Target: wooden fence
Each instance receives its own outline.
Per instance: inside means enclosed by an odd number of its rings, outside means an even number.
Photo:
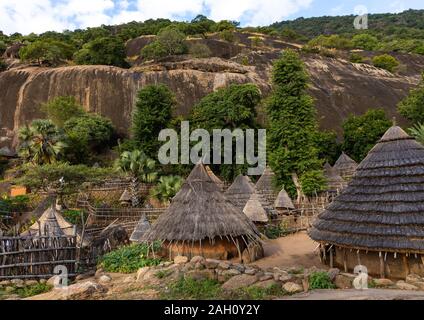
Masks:
[[[35,279],[39,278],[48,279],[54,275],[54,268],[57,266],[63,266],[67,267],[68,277],[76,276],[77,252],[77,240],[75,236],[61,236],[59,237],[45,236],[39,237],[0,237],[0,280],[13,279]]]

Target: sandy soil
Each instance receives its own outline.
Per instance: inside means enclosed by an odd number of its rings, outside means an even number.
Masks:
[[[375,289],[361,290],[349,289],[347,290],[316,290],[305,293],[298,294],[290,297],[285,297],[278,300],[424,300],[424,292],[414,291],[408,291],[385,289]]]
[[[267,241],[264,246],[265,254],[265,258],[252,263],[262,268],[283,267],[288,267],[301,266],[308,268],[314,266],[318,268],[327,268],[325,265],[321,264],[316,251],[315,250],[318,244],[309,238],[305,231],[296,234],[274,240]]]

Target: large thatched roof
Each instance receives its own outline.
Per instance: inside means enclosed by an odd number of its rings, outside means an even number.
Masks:
[[[170,206],[165,213],[161,214],[149,231],[148,230],[142,239],[149,242],[157,240],[163,241],[184,242],[188,243],[207,239],[212,240],[218,237],[228,238],[228,239],[242,236],[247,240],[259,241],[259,232],[251,221],[225,197],[217,185],[208,174],[204,165],[200,162],[193,170],[184,183],[181,189],[172,201]]]
[[[357,168],[356,174],[343,192],[316,220],[310,232],[311,238],[320,242],[358,249],[381,251],[410,252],[424,252],[424,147],[406,134],[401,128],[395,126],[389,129],[379,142]]]
[[[295,209],[294,205],[290,197],[284,188],[283,188],[278,195],[274,203],[274,207],[277,209]]]
[[[266,208],[265,209],[262,203],[264,202],[260,200],[260,196],[256,191],[252,193],[243,210],[244,213],[251,221],[256,222],[265,223],[269,221],[269,220]]]
[[[225,193],[225,195],[238,209],[243,210],[252,193],[254,192],[254,186],[250,180],[247,176],[239,175],[234,181],[232,185],[229,187]]]
[[[139,221],[132,234],[131,233],[130,241],[135,242],[142,242],[142,238],[145,233],[149,230],[151,226],[145,215],[143,215],[141,219]]]

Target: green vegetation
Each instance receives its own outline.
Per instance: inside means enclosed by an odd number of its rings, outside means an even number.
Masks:
[[[415,124],[420,123],[424,123],[424,72],[422,75],[422,79],[418,87],[418,88],[412,90],[407,97],[398,104],[398,110],[400,114]]]
[[[332,164],[336,162],[340,154],[340,147],[337,141],[337,134],[333,131],[318,131],[314,138],[316,146],[318,150],[318,157],[325,162],[328,162]]]
[[[144,244],[132,244],[134,245],[125,246],[113,251],[108,253],[101,257],[97,266],[103,268],[107,272],[130,273],[136,272],[140,268],[148,266],[153,266],[157,265],[162,261],[158,258],[154,258],[149,256],[149,252],[153,249]],[[160,250],[160,244],[154,244],[154,250]]]
[[[74,225],[82,225],[86,220],[87,216],[86,212],[85,212],[81,210],[63,210],[62,213],[63,217],[70,223]]]
[[[23,61],[32,62],[36,62],[40,65],[46,63],[52,65],[57,65],[61,62],[66,59],[70,59],[73,53],[73,49],[70,45],[60,41],[52,40],[40,40],[32,43],[20,49],[19,56]]]
[[[20,298],[22,299],[30,297],[48,292],[53,288],[52,286],[45,284],[37,283],[37,284],[26,286],[19,288],[14,286],[12,291],[8,293],[5,292],[0,289],[0,301],[4,297],[8,298],[7,297],[8,294],[12,294],[16,295]]]
[[[361,49],[371,51],[376,50],[378,46],[379,42],[378,38],[372,35],[363,33],[365,34],[361,34],[355,35],[352,39],[352,43],[354,48]]]
[[[180,190],[183,183],[183,179],[178,176],[164,176],[159,179],[159,183],[151,190],[151,196],[156,199],[162,203],[169,203],[172,199],[178,192]]]
[[[233,293],[228,297],[224,295],[224,298],[228,299],[228,298],[232,299],[241,300],[264,300],[271,299],[279,297],[286,295],[285,291],[282,288],[280,284],[275,284],[269,286],[265,288],[259,287],[254,285],[249,287],[240,289]]]
[[[424,145],[424,124],[417,124],[408,130],[410,135],[414,137],[417,141]]]
[[[169,286],[169,291],[162,294],[161,298],[165,300],[213,300],[218,298],[220,291],[220,284],[215,280],[208,280],[210,279],[202,280],[186,279],[182,277],[180,279],[173,283]]]
[[[282,57],[275,62],[272,76],[274,85],[273,92],[267,102],[266,109],[269,123],[268,128],[268,142],[267,147],[271,166],[276,175],[278,186],[283,187],[293,196],[297,193],[292,178],[293,172],[298,175],[304,193],[308,195],[321,191],[325,183],[322,171],[322,164],[318,157],[319,151],[314,143],[317,133],[317,122],[315,116],[316,111],[314,107],[312,98],[307,94],[308,76],[302,63],[297,53],[291,50],[283,51]]]
[[[72,118],[81,116],[85,113],[83,108],[77,101],[75,97],[71,96],[59,96],[41,105],[41,109],[46,113],[48,119],[52,121],[53,124],[62,129],[65,123]]]
[[[190,54],[197,58],[206,58],[211,56],[212,54],[212,53],[208,46],[204,44],[200,43],[196,43],[192,45],[191,45],[189,49],[189,54]]]
[[[334,35],[328,36],[321,35],[316,38],[312,39],[308,44],[310,47],[322,47],[330,49],[349,49],[353,46],[351,41],[350,40],[338,35]]]
[[[175,28],[169,27],[159,32],[155,41],[145,46],[141,51],[141,56],[146,60],[152,59],[156,59],[167,56],[184,54],[188,52],[188,48],[185,42],[186,35],[180,31]]]
[[[350,62],[355,63],[363,63],[364,61],[364,57],[357,53],[352,53],[349,58]]]
[[[387,54],[376,56],[375,56],[372,61],[374,66],[380,68],[384,69],[390,72],[394,72],[395,68],[399,66],[399,64],[400,64],[398,60],[392,56]]]
[[[334,289],[335,285],[331,282],[330,278],[327,272],[313,272],[309,277],[310,290],[319,289]]]
[[[0,211],[11,212],[22,212],[28,208],[30,200],[28,196],[20,196],[14,197],[4,196],[0,198]]]
[[[287,227],[280,224],[278,225],[270,225],[266,226],[264,232],[265,236],[269,239],[279,239],[277,238],[283,237],[289,234],[289,232],[287,229]]]
[[[373,109],[360,116],[349,116],[347,120],[345,120],[343,124],[344,134],[344,141],[342,146],[343,150],[353,158],[358,163],[364,159],[367,154],[382,136],[392,125],[391,121],[387,119],[385,112],[381,109]]]

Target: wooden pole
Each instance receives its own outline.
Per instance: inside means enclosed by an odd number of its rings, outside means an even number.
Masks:
[[[384,259],[382,253],[383,252],[379,252],[380,268],[380,276],[383,280],[385,277],[385,264]]]
[[[344,270],[347,274],[348,271],[347,262],[347,255],[346,248],[344,248],[343,251],[343,258]]]
[[[333,254],[333,248],[330,248],[330,268],[333,268],[334,267]]]
[[[406,254],[404,254],[403,257],[403,263],[406,275],[404,276],[407,277],[410,273],[410,268],[408,258]]]

